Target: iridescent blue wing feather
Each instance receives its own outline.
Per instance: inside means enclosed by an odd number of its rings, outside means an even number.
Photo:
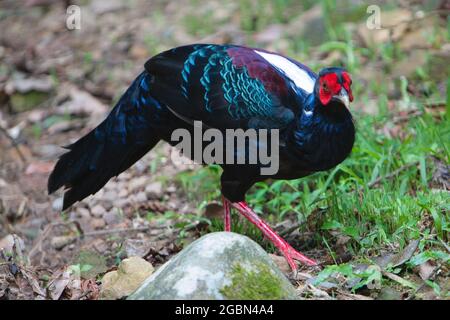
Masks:
[[[298,95],[289,89],[288,79],[284,78],[279,72],[259,55],[249,48],[224,45],[209,45],[205,44],[181,47],[167,51],[149,60],[146,64],[146,69],[154,78],[152,89],[152,95],[165,104],[177,115],[188,120],[201,120],[205,125],[221,129],[226,128],[246,128],[250,127],[279,128],[287,127],[293,120],[299,108],[297,99]]]

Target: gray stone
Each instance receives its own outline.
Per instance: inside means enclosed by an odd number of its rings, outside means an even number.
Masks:
[[[129,206],[129,200],[127,199],[120,199],[122,198],[115,200],[113,204],[114,207],[117,208],[123,208],[127,206],[128,204]]]
[[[229,232],[219,232],[208,234],[192,243],[161,267],[140,286],[128,299],[132,300],[163,299],[217,299],[221,300],[232,299],[296,299],[297,295],[295,289],[264,250],[248,237]]]
[[[133,179],[129,181],[128,188],[130,192],[131,193],[144,189],[146,185],[148,182],[148,178],[144,176],[140,176],[140,177],[133,178]]]
[[[103,216],[104,221],[109,225],[113,225],[119,223],[121,219],[117,208],[114,208],[109,211]]]
[[[128,295],[134,291],[147,277],[153,273],[154,269],[150,263],[139,257],[132,257],[123,260],[116,271],[112,271],[105,274],[102,280],[102,285],[100,295],[100,299],[118,299]]]
[[[123,188],[122,190],[121,188],[118,194],[118,197],[121,198],[126,198],[128,195],[129,194],[127,189]]]
[[[85,208],[81,207],[77,208],[76,210],[78,217],[82,218],[86,218],[87,219],[91,217],[89,210]]]
[[[134,203],[142,203],[147,201],[147,197],[145,192],[141,191],[134,195],[133,200]]]
[[[122,247],[123,247],[127,257],[137,256],[140,257],[144,257],[149,251],[151,249],[152,243],[150,242],[146,239],[145,240],[139,239],[126,239],[123,244]]]
[[[149,199],[158,199],[162,197],[163,193],[162,183],[160,182],[153,182],[146,186],[145,191]]]
[[[106,212],[106,211],[104,207],[100,205],[96,205],[91,209],[91,213],[93,217],[99,218],[103,217],[103,216]]]
[[[104,228],[106,224],[104,220],[101,218],[93,218],[91,221],[91,227],[94,229],[100,229]]]
[[[113,202],[117,199],[118,195],[116,194],[118,193],[113,190],[112,190],[105,192],[103,196],[102,197],[102,201],[103,201],[102,205],[105,209],[106,211],[110,210],[113,206]]]

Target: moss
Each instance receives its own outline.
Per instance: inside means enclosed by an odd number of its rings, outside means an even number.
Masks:
[[[80,276],[84,279],[94,279],[98,275],[106,272],[108,268],[107,269],[106,261],[105,257],[100,255],[95,252],[87,250],[81,250],[78,254],[73,261],[72,265],[78,265],[80,268]]]
[[[264,300],[262,299],[275,300],[284,299],[288,298],[286,293],[277,277],[273,274],[268,266],[261,263],[258,263],[255,270],[247,270],[242,265],[238,264],[233,267],[230,276],[232,281],[231,285],[226,286],[219,291],[228,299],[249,300]]]
[[[48,93],[35,91],[33,91],[26,93],[15,93],[11,96],[10,101],[12,108],[14,112],[21,112],[30,110],[37,106],[41,103],[48,99],[49,95]]]

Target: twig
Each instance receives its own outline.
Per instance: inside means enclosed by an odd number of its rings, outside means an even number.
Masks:
[[[415,290],[417,289],[417,286],[413,283],[410,281],[406,280],[395,274],[383,270],[382,273],[384,276],[402,285],[403,286],[405,286]]]
[[[94,236],[107,234],[116,233],[126,232],[141,231],[145,231],[149,230],[150,227],[139,227],[135,228],[119,228],[115,229],[101,230],[89,232],[85,232],[84,235],[85,236]]]
[[[339,289],[337,290],[336,290],[338,294],[337,298],[339,299],[337,300],[374,300],[374,299],[368,296],[366,296],[358,294],[352,294]],[[345,299],[340,299],[339,296],[340,294],[343,298],[347,298]]]
[[[30,251],[28,255],[29,261],[35,255],[35,251],[39,250],[38,249],[42,252],[42,245],[43,241],[50,233],[51,229],[57,226],[64,226],[68,228],[68,224],[72,224],[72,222],[67,223],[61,222],[55,222],[46,226],[37,242],[36,243]]]
[[[367,185],[368,188],[372,188],[383,180],[392,178],[396,176],[403,171],[419,164],[419,161],[415,161],[417,162],[414,162],[404,165],[390,173],[382,177],[380,177],[376,179],[372,182],[368,184]]]
[[[413,111],[403,116],[397,116],[393,118],[392,122],[395,124],[397,124],[403,122],[408,121],[412,118],[420,116],[424,114],[424,112],[419,110],[413,110]]]
[[[443,240],[439,238],[439,240],[446,250],[450,253],[450,246],[447,245]]]
[[[10,142],[13,147],[16,151],[19,156],[19,157],[22,162],[22,163],[26,163],[26,159],[25,157],[18,146],[15,139],[10,135],[6,129],[1,126],[0,127],[0,132],[2,132],[7,138]]]
[[[408,121],[412,118],[418,117],[426,113],[430,113],[434,112],[431,110],[443,107],[445,108],[446,101],[434,101],[432,102],[422,102],[423,106],[424,106],[424,110],[421,110],[417,108],[409,109],[406,115],[394,115],[392,118],[392,122],[395,124]]]

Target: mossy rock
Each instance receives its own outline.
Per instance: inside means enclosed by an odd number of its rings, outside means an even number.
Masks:
[[[296,299],[297,295],[295,289],[262,248],[248,237],[229,232],[219,232],[206,235],[192,243],[148,278],[144,282],[128,299],[133,300],[160,299],[215,299],[222,300],[249,299],[253,300],[264,299]]]

